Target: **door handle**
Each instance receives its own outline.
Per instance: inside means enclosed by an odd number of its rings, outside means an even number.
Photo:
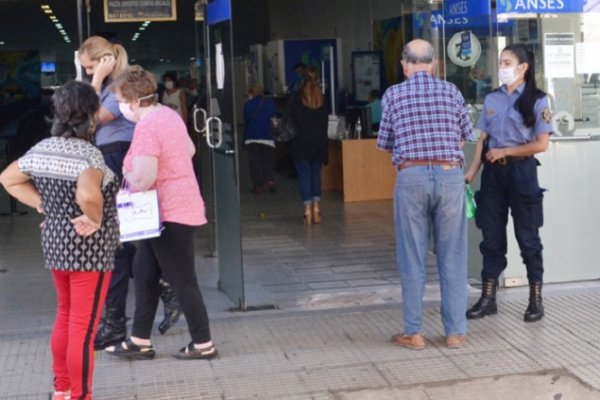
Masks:
[[[205,132],[207,129],[207,111],[202,108],[198,107],[194,104],[193,119],[193,125],[196,132],[201,133]],[[203,116],[202,117],[202,121],[204,121],[204,127],[199,129],[198,124],[198,117],[197,117],[200,112]]]
[[[206,133],[207,131],[206,138],[207,144],[210,148],[215,149],[220,148],[223,142],[222,126],[222,122],[220,118],[215,116],[210,116],[206,121]],[[217,125],[216,130],[217,135],[212,135],[213,133],[212,125],[213,121],[215,121]],[[217,138],[215,143],[215,136]]]

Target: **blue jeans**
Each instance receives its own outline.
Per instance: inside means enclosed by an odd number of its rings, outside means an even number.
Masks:
[[[415,166],[398,171],[395,189],[394,208],[397,248],[397,259],[401,280],[403,303],[404,333],[408,335],[420,334],[422,328],[423,298],[426,281],[426,265],[431,225],[433,228],[433,234],[441,292],[441,316],[446,336],[457,335],[465,335],[467,330],[466,312],[467,306],[467,228],[464,175],[460,168],[449,169],[439,166]]]
[[[322,161],[312,160],[296,160],[295,162],[300,190],[301,196],[304,204],[309,204],[320,201],[321,193],[321,171],[323,163]]]

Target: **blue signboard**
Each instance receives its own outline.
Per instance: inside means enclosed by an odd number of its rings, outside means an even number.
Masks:
[[[207,4],[207,21],[209,25],[217,24],[217,23],[230,20],[231,18],[231,5],[230,0],[214,0]]]
[[[489,0],[446,0],[444,3],[444,17],[447,22],[451,19],[474,19],[475,17],[486,16],[491,13],[491,5]]]
[[[497,0],[497,13],[550,13],[579,13],[583,12],[585,3],[591,1],[581,0]]]
[[[465,17],[467,16],[451,18],[445,17],[441,10],[435,10],[430,13],[421,12],[413,14],[413,27],[418,31],[424,28],[426,18],[430,18],[430,27],[433,29],[443,29],[444,27],[448,29],[454,28],[465,29],[472,29],[481,27],[485,28],[489,26],[489,15],[481,15],[477,17]],[[492,14],[492,24],[496,24],[496,14]],[[508,21],[500,23],[504,25],[509,23]]]

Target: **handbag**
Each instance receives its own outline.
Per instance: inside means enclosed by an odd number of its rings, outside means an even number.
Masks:
[[[273,124],[272,135],[275,142],[282,143],[288,142],[292,140],[296,137],[297,133],[297,128],[295,124],[292,119],[291,112],[288,108],[284,113],[281,119],[273,118],[272,119]]]
[[[151,190],[136,192],[131,192],[124,179],[123,184],[116,197],[121,242],[126,242],[156,237],[160,236],[163,227],[160,218],[158,199],[158,195],[156,190]]]
[[[475,217],[476,211],[476,203],[474,197],[474,195],[469,184],[466,184],[465,190],[466,198],[466,214],[468,219],[473,219],[471,218]]]

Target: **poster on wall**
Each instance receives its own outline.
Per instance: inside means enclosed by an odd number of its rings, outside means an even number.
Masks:
[[[381,71],[382,67],[381,62],[381,52],[352,52],[353,90],[355,102],[368,102],[371,91],[376,90],[381,91]]]
[[[600,73],[600,54],[598,51],[598,47],[597,43],[591,42],[581,42],[576,44],[576,74],[596,74]]]
[[[402,17],[395,17],[390,19],[375,21],[373,23],[373,49],[382,53],[384,75],[382,82],[382,90],[393,84],[400,82],[402,76],[402,72],[400,66],[400,62],[404,42],[402,30]]]
[[[447,46],[447,52],[448,56],[453,63],[461,67],[466,67],[475,66],[481,55],[481,44],[477,37],[470,31],[466,31],[458,32],[452,36]]]
[[[293,68],[300,62],[305,66],[317,68],[321,74],[321,78],[328,89],[331,82],[331,78],[329,73],[331,60],[329,56],[329,49],[333,48],[334,55],[333,60],[337,60],[337,39],[305,39],[300,40],[283,40],[284,62],[284,68],[286,88],[289,91],[298,86],[298,82],[301,78]],[[337,88],[338,74],[337,68],[335,68],[333,82]]]
[[[575,70],[575,50],[574,46],[575,42],[573,33],[546,33],[544,36],[544,75],[548,78],[573,78]]]

